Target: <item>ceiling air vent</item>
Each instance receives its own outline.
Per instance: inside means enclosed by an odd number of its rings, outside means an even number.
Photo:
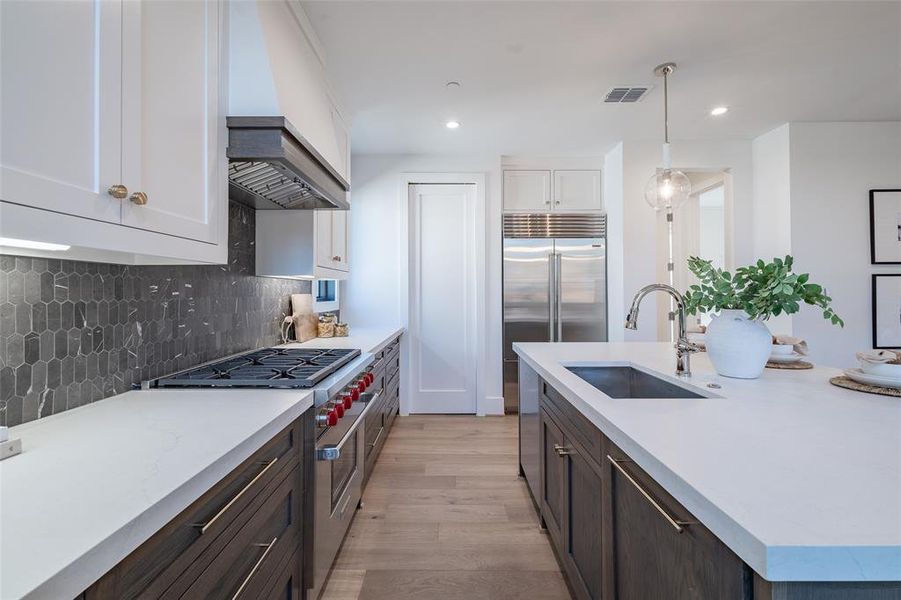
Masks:
[[[604,101],[606,103],[634,103],[640,101],[647,93],[650,89],[650,85],[643,87],[616,87],[606,94]]]

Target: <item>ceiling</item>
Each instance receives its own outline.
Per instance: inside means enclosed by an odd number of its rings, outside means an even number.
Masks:
[[[653,75],[655,65],[672,59],[680,66],[670,79],[671,139],[749,139],[789,121],[901,120],[901,2],[456,2],[423,0],[411,2],[353,1],[302,2],[325,49],[330,77],[352,121],[354,153],[482,153],[516,155],[587,155],[603,153],[620,140],[659,139],[662,135],[662,81]],[[603,96],[613,86],[655,84],[654,88],[639,104],[603,104]],[[722,104],[731,108],[724,117],[711,117],[708,110]],[[453,132],[443,126],[448,119],[458,119],[463,125]],[[450,79],[461,82],[459,90],[444,87]]]

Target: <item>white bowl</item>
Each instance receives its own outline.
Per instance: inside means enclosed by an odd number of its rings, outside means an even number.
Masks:
[[[901,379],[901,364],[873,363],[861,360],[860,363],[862,372],[877,376],[897,379]]]
[[[791,355],[794,351],[794,345],[790,344],[773,344],[771,354],[774,355]]]

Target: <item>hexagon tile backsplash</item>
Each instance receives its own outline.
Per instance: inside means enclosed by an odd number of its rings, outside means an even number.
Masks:
[[[309,292],[310,282],[254,277],[254,211],[231,202],[229,218],[229,261],[227,265],[156,266],[134,266],[0,255],[0,425],[13,426],[130,390],[136,383],[240,351],[280,343],[279,327],[284,315],[289,314],[289,294]]]

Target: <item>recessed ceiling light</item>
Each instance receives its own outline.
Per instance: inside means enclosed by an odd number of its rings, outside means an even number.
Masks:
[[[448,81],[446,84],[446,88],[453,89],[460,88],[461,86],[460,82],[456,81]]]
[[[728,112],[728,107],[724,106],[720,106],[712,109],[710,113],[713,116],[720,116]]]
[[[449,120],[451,121],[446,122],[446,127],[449,129],[456,129],[460,127],[460,123],[459,122],[454,120]]]

